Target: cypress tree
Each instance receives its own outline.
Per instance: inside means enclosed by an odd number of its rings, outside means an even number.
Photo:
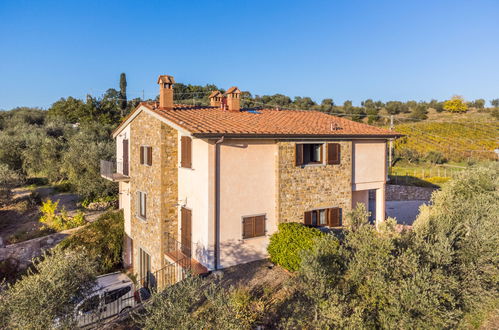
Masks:
[[[120,96],[119,105],[120,103],[121,116],[124,116],[127,106],[127,101],[126,90],[127,84],[126,79],[126,75],[125,73],[121,73],[120,78]]]

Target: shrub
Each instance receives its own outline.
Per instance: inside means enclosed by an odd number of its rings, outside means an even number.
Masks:
[[[95,221],[78,231],[78,232],[62,241],[58,246],[59,248],[72,250],[82,248],[84,248],[88,256],[92,259],[98,261],[98,272],[104,274],[119,269],[122,262],[122,248],[124,236],[124,221],[122,212],[107,212],[101,216]]]
[[[94,284],[96,274],[95,269],[95,263],[87,258],[82,251],[67,251],[63,252],[55,251],[51,254],[46,254],[34,265],[34,270],[30,271],[14,284],[7,286],[5,290],[0,291],[0,328],[7,329],[45,329],[54,328],[54,323],[57,319],[61,328],[71,328],[75,327],[74,312],[75,304],[90,291]]]
[[[57,214],[57,211],[59,200],[55,201],[55,202],[50,199],[47,199],[40,208],[42,215],[39,220],[40,222],[44,224],[48,227],[57,231],[61,231],[81,226],[85,224],[84,214],[82,212],[78,212],[74,217],[68,215],[64,208]]]
[[[226,289],[209,280],[204,280],[196,276],[192,276],[166,289],[162,292],[155,294],[149,303],[144,305],[145,312],[135,317],[143,329],[251,329],[257,315],[262,311],[261,307],[256,307],[256,315],[253,298],[246,293],[239,290]]]
[[[304,226],[303,224],[291,222],[289,223],[283,223],[279,224],[279,231],[271,236],[268,248],[268,252],[270,256],[270,260],[274,263],[279,265],[291,271],[295,271],[299,269],[301,258],[301,252],[304,250],[311,250],[314,244],[314,239],[325,235],[317,229]]]
[[[446,161],[442,153],[440,152],[431,150],[426,154],[425,159],[429,162],[433,164],[442,164]]]
[[[461,96],[453,96],[451,99],[444,102],[444,110],[451,112],[456,113],[466,112],[468,110],[468,106],[464,100]]]

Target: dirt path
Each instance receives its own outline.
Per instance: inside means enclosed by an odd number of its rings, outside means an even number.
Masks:
[[[66,210],[69,216],[74,216],[80,211],[84,212],[86,221],[90,222],[94,221],[102,214],[106,211],[89,211],[78,207],[79,196],[71,193],[56,193],[53,187],[45,186],[34,189],[30,189],[26,187],[17,188],[12,190],[12,203],[0,208],[0,236],[5,244],[10,244],[20,242],[29,239],[39,237],[50,234],[52,231],[43,228],[43,224],[38,221],[41,215],[39,207],[30,196],[35,191],[42,201],[48,198],[55,202],[59,200],[58,211]]]

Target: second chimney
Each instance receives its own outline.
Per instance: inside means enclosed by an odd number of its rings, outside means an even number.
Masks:
[[[220,107],[221,103],[222,96],[223,96],[221,92],[217,90],[211,93],[209,97],[210,101],[210,106],[219,107]]]
[[[240,99],[241,91],[236,87],[232,87],[227,90],[225,94],[227,97],[227,106],[229,111],[240,111]]]
[[[173,109],[173,84],[175,84],[174,78],[173,76],[165,75],[159,75],[157,84],[158,83],[160,87],[159,106],[160,108],[164,108]]]

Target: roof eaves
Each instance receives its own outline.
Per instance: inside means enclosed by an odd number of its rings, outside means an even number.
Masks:
[[[199,138],[219,138],[223,136],[227,138],[234,138],[259,139],[263,138],[294,139],[329,139],[334,140],[357,139],[386,139],[399,138],[405,136],[405,135],[397,133],[393,134],[338,134],[334,135],[316,134],[263,134],[253,133],[249,134],[231,133],[193,133],[192,136]]]

